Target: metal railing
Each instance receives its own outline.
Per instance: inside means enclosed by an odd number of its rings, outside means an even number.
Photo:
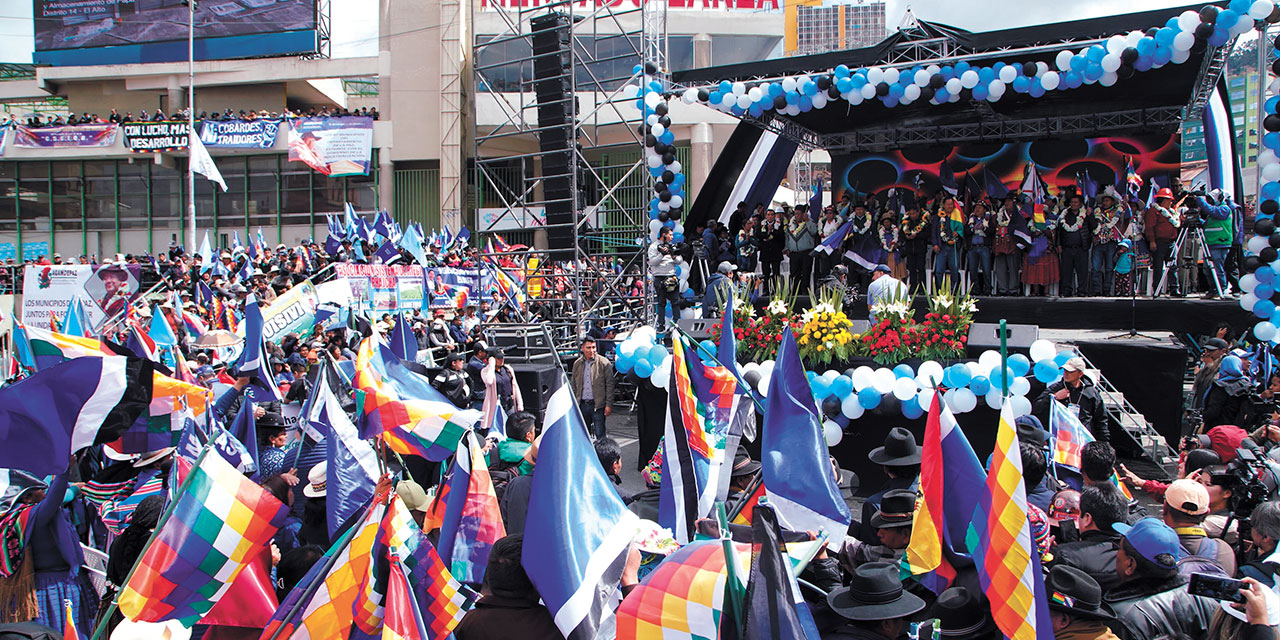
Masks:
[[[1076,355],[1085,361],[1087,371],[1096,375],[1090,375],[1098,389],[1108,413],[1120,427],[1135,436],[1146,452],[1155,462],[1162,463],[1166,457],[1176,454],[1163,437],[1129,401],[1079,349],[1075,349]]]

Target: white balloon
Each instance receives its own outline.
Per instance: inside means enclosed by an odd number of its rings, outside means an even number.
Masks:
[[[1039,61],[1035,63],[1036,65],[1036,76],[1038,77],[1049,71],[1050,68],[1048,64],[1042,61]]]
[[[1252,293],[1247,293],[1242,295],[1238,303],[1244,311],[1251,311],[1260,299]]]
[[[669,363],[665,369],[660,365],[654,368],[654,370],[650,377],[650,381],[657,387],[665,389],[668,387],[670,376],[670,367]]]
[[[1186,52],[1194,45],[1195,39],[1194,34],[1189,30],[1184,30],[1175,35],[1172,44],[1172,48],[1174,52]]]
[[[829,98],[827,93],[820,91],[818,93],[812,96],[812,104],[815,109],[823,109],[828,103]]]
[[[655,113],[651,113],[646,116],[646,122],[651,128],[659,123],[659,116]]]
[[[893,394],[897,399],[903,402],[910,400],[917,394],[917,386],[911,378],[899,378],[894,381]]]
[[[683,200],[682,196],[675,196],[673,195],[670,199],[668,204],[672,208],[679,208],[683,205]]]
[[[746,93],[746,87],[745,83],[741,82],[735,82],[731,84],[732,92],[736,95],[742,95]]]
[[[968,69],[960,76],[960,82],[963,88],[970,89],[975,88],[980,81],[978,72],[973,69]]]
[[[931,75],[935,75],[941,72],[941,67],[936,64],[930,64],[924,69]]]
[[[747,93],[752,102],[756,102],[760,101],[763,96],[763,93],[760,87],[756,86],[749,89]]]
[[[998,99],[1005,93],[1007,85],[1000,80],[994,80],[988,85],[989,97],[999,100]]]
[[[1045,339],[1038,339],[1031,344],[1029,349],[1030,359],[1035,362],[1054,358],[1057,352],[1055,346],[1052,341]]]
[[[655,342],[656,336],[656,330],[651,326],[646,325],[637,328],[630,334],[631,338],[637,340],[642,345],[646,344],[651,345]],[[660,222],[658,226],[662,226]]]
[[[1015,66],[1007,65],[1000,70],[999,75],[999,80],[1006,84],[1012,83],[1018,75],[1019,71]]]
[[[989,373],[990,369],[983,370],[980,364],[974,361],[971,361],[964,364],[970,372],[971,379],[973,377],[981,376],[985,377]]]
[[[954,77],[947,81],[945,87],[950,94],[957,94],[964,88],[961,80]]]
[[[1268,237],[1258,236],[1251,236],[1246,244],[1246,248],[1253,254],[1257,254],[1270,245]],[[1254,285],[1255,287],[1257,283],[1256,278],[1253,279]],[[1249,287],[1246,291],[1252,291],[1253,287]],[[1248,274],[1247,278],[1253,276],[1253,274]],[[1241,281],[1243,284],[1243,279]]]
[[[919,392],[916,399],[917,403],[921,410],[927,413],[930,410],[934,395],[936,392],[931,389],[924,389]]]
[[[1280,164],[1272,163],[1262,167],[1261,174],[1264,182],[1270,182],[1280,180]]]
[[[639,86],[628,84],[623,87],[621,93],[623,98],[628,100],[633,99],[639,94]]]
[[[1105,44],[1105,46],[1109,54],[1117,55],[1126,48],[1127,44],[1124,36],[1118,35],[1114,35],[1109,38]]]
[[[797,86],[797,80],[793,77],[786,77],[781,80],[781,84],[784,91],[787,92],[795,91]]]
[[[1015,378],[1010,385],[1010,392],[1015,395],[1020,396],[1025,396],[1030,390],[1030,381],[1025,377],[1020,376]]]
[[[1246,14],[1240,16],[1234,26],[1230,30],[1231,34],[1238,36],[1253,30],[1254,28],[1254,19]]]
[[[1257,163],[1262,166],[1273,163],[1280,162],[1280,157],[1276,156],[1275,152],[1268,148],[1262,151],[1258,156]]]
[[[682,101],[686,104],[692,104],[697,101],[698,90],[694,88],[689,88],[683,93],[681,97]]]
[[[1118,70],[1122,63],[1119,54],[1109,54],[1103,58],[1100,64],[1103,70],[1107,72],[1114,72]]]
[[[986,350],[978,357],[978,362],[983,371],[988,372],[1001,365],[1001,358],[998,351],[990,350]]]
[[[930,360],[921,364],[918,370],[918,376],[927,380],[934,380],[941,381],[943,376],[943,367],[938,362]]]
[[[855,390],[860,391],[866,388],[874,386],[875,380],[875,372],[870,366],[861,366],[855,369],[852,378]]]
[[[869,83],[862,87],[861,92],[862,97],[869,100],[876,97],[877,93],[876,85]]]
[[[921,88],[926,86],[929,84],[931,73],[927,70],[922,69],[915,72],[913,79],[914,85]]]
[[[976,409],[977,400],[976,396],[969,388],[960,388],[955,391],[956,395],[955,400],[959,413],[966,413]]]
[[[901,78],[901,73],[899,69],[895,68],[887,68],[883,70],[883,81],[892,84],[898,83]]]
[[[767,373],[771,374],[774,369],[775,365],[775,361],[771,359],[763,362],[758,365],[762,373]]]
[[[660,230],[662,226],[662,222],[656,219],[650,221],[649,226],[650,231],[656,234]]]
[[[1253,273],[1243,275],[1239,279],[1239,284],[1242,290],[1250,294],[1255,289],[1258,284],[1256,277]]]
[[[960,100],[961,96],[959,92],[954,92],[956,93],[951,93],[948,97],[948,102],[957,102]]]
[[[736,102],[737,106],[742,109],[746,109],[750,107],[753,101],[749,96],[745,95],[738,95]]]
[[[674,173],[678,174],[682,173],[682,166],[678,160],[669,165],[670,170]]]
[[[881,368],[875,371],[873,386],[881,395],[892,393],[895,388],[895,384],[897,379],[893,371],[887,368]]]
[[[1185,49],[1175,49],[1172,53],[1171,58],[1171,62],[1175,64],[1181,64],[1187,61],[1190,56],[1190,45]],[[1271,89],[1270,93],[1276,93],[1276,89]],[[1280,78],[1278,78],[1272,82],[1280,82]],[[1194,43],[1194,38],[1191,39]]]
[[[1248,17],[1258,21],[1268,17],[1273,10],[1274,5],[1272,0],[1256,0],[1250,7],[1248,11]]]
[[[1061,78],[1057,72],[1049,71],[1041,76],[1041,82],[1044,89],[1050,91],[1057,89],[1060,83]]]
[[[771,379],[771,372],[762,374],[757,386],[757,392],[763,397],[767,397]]]
[[[1126,47],[1135,47],[1145,34],[1140,31],[1132,31],[1125,35],[1125,43]]]
[[[1064,50],[1059,52],[1055,58],[1055,64],[1060,71],[1068,71],[1070,68],[1070,62],[1074,55],[1070,50]]]
[[[661,123],[657,123],[651,126],[651,130],[652,134],[656,137],[662,136],[666,129]]]
[[[832,369],[828,369],[821,374],[822,379],[829,384],[842,374],[839,372]]]
[[[670,210],[671,206],[668,202],[659,202],[658,207],[660,212],[666,212]]]
[[[645,93],[644,98],[644,103],[650,107],[656,106],[662,99],[661,95],[655,92],[650,91]]]
[[[747,372],[754,371],[759,371],[760,367],[759,363],[753,362],[749,362],[741,366],[741,372],[744,376]]]
[[[837,423],[831,420],[828,420],[823,423],[823,432],[824,438],[828,447],[833,447],[839,444],[843,436],[843,432]]]
[[[1018,417],[1031,414],[1032,406],[1030,400],[1023,396],[1013,396],[1010,400],[1015,418]]]
[[[1116,72],[1107,72],[1100,78],[1099,83],[1104,86],[1112,86],[1118,81],[1118,76]]]
[[[905,87],[903,98],[904,101],[913,101],[919,98],[921,93],[921,87],[914,84],[912,84]]]
[[[1187,10],[1178,16],[1178,24],[1182,32],[1193,32],[1200,23],[1200,18],[1197,11]]]
[[[867,70],[866,75],[868,83],[874,85],[879,83],[884,80],[884,74],[883,70],[877,67],[872,67]]]
[[[855,106],[860,104],[865,101],[865,99],[862,94],[860,90],[855,90],[845,95],[845,98],[850,104]]]
[[[956,391],[954,388],[943,393],[943,402],[952,413],[959,413],[958,408],[955,401]]]
[[[1000,410],[1003,401],[1001,391],[994,388],[984,396],[987,406],[995,410]]]

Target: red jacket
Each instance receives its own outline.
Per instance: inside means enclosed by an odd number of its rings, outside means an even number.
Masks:
[[[1173,225],[1166,216],[1157,211],[1154,204],[1144,212],[1144,235],[1148,243],[1160,241],[1171,242],[1177,238],[1178,228]]]

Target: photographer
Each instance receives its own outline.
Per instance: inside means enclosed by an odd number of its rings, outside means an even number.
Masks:
[[[1209,509],[1210,513],[1204,520],[1203,527],[1210,537],[1222,539],[1230,544],[1235,544],[1238,538],[1237,527],[1239,522],[1231,516],[1230,501],[1233,494],[1233,477],[1227,474],[1227,466],[1211,466],[1198,471],[1190,477],[1204,485],[1210,497]]]
[[[1255,579],[1269,587],[1273,587],[1275,583],[1275,573],[1280,564],[1280,558],[1274,557],[1278,541],[1280,541],[1280,503],[1273,501],[1267,501],[1255,508],[1250,516],[1250,540],[1253,546],[1247,555],[1251,560],[1239,568],[1241,576]]]
[[[679,252],[677,247],[672,244],[673,231],[663,226],[659,232],[658,238],[648,247],[647,256],[655,299],[655,328],[659,334],[665,331],[666,306],[670,302],[673,323],[680,319],[680,301],[679,280],[677,276],[676,261]]]
[[[1203,426],[1209,429],[1221,425],[1235,425],[1244,424],[1245,415],[1250,406],[1248,398],[1252,383],[1244,374],[1242,361],[1239,357],[1232,355],[1223,358],[1219,366],[1216,380],[1206,391],[1203,403]]]

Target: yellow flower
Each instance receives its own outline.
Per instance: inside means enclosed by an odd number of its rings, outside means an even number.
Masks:
[[[820,344],[816,346],[816,350],[819,352],[820,352],[824,350],[824,346]]]

